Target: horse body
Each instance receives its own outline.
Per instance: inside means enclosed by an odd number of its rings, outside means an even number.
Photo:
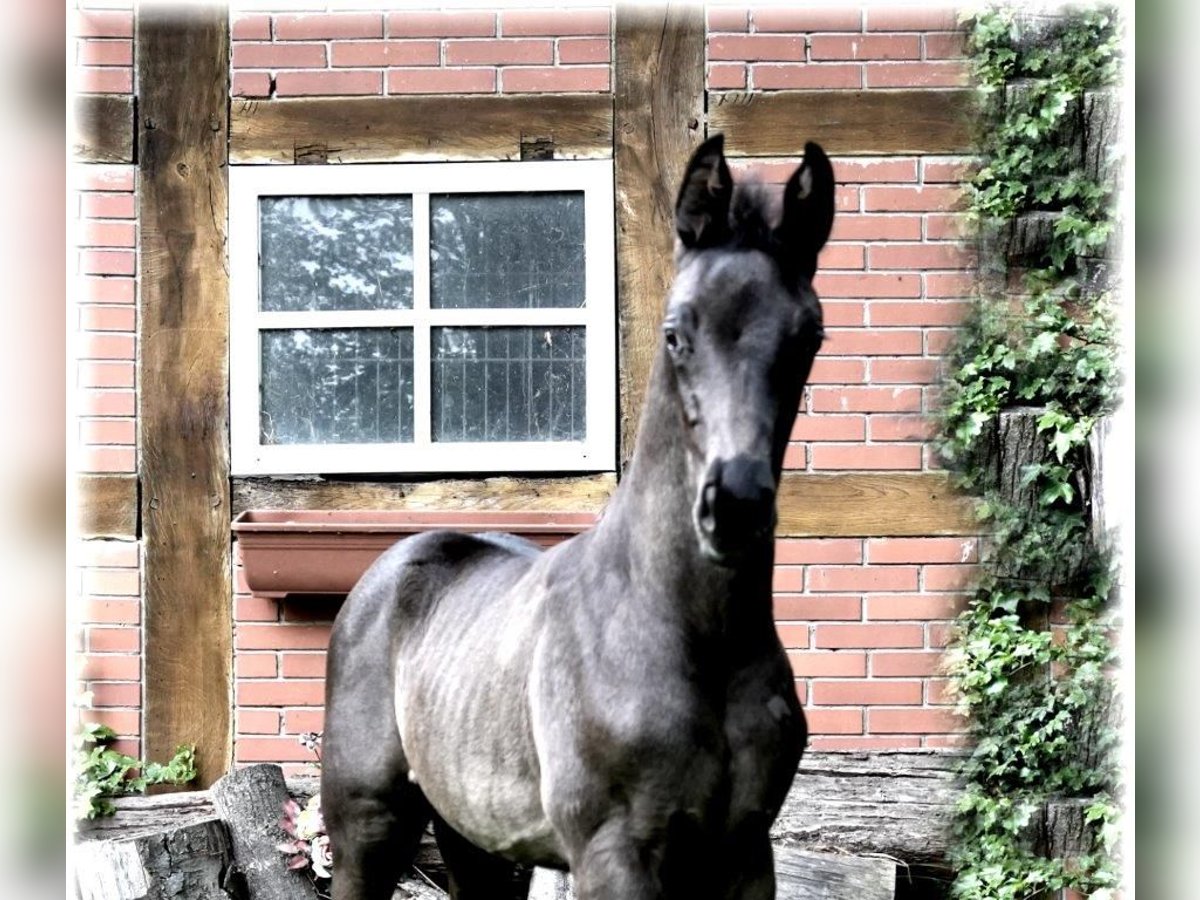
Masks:
[[[743,222],[717,137],[701,147],[691,162],[677,208],[680,249],[661,353],[655,363],[632,466],[595,529],[542,553],[525,541],[439,532],[407,539],[382,556],[361,580],[338,616],[330,648],[322,795],[335,855],[334,897],[340,900],[387,898],[432,816],[455,898],[518,896],[513,863],[570,868],[580,898],[773,898],[774,881],[769,832],[792,780],[806,737],[805,722],[771,614],[775,490],[801,389],[820,341],[820,310],[809,283],[832,217],[832,170],[814,144],[785,192],[782,222],[766,230],[753,197]],[[826,221],[796,223],[799,213]]]

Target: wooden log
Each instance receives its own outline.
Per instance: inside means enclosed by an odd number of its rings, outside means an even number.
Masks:
[[[978,99],[970,89],[872,90],[813,90],[758,93],[720,92],[709,94],[709,133],[725,132],[727,153],[732,156],[799,157],[807,140],[817,141],[831,155],[850,155],[966,153],[974,149]]]
[[[777,497],[778,516],[777,537],[946,536],[978,533],[979,525],[974,514],[974,500],[956,493],[946,473],[894,473],[882,474],[848,473],[817,474],[798,472],[784,472]]]
[[[659,342],[659,328],[673,271],[674,201],[689,156],[703,138],[705,87],[705,27],[703,6],[676,2],[659,5],[618,4],[615,16],[614,72],[617,271],[620,347],[620,455],[622,472],[631,458],[652,361]]]
[[[780,847],[775,849],[776,895],[779,900],[892,900],[895,894],[897,867],[894,860],[881,857],[859,857],[844,855],[811,853],[788,847]]]
[[[288,837],[279,825],[289,794],[282,770],[275,764],[262,764],[235,770],[217,781],[210,790],[214,806],[229,830],[237,868],[245,881],[249,900],[316,900],[317,895],[311,880],[302,872],[288,869],[277,845]]]
[[[112,475],[82,474],[77,477],[77,509],[79,536],[85,538],[104,538],[128,540],[135,540],[138,535],[138,483],[135,475]]]
[[[75,133],[73,137],[73,156],[77,161],[95,163],[132,163],[134,158],[135,113],[133,97],[128,95],[82,94],[75,98]]]
[[[237,898],[236,888],[229,877],[233,848],[224,825],[219,819],[210,817],[134,834],[124,829],[115,838],[83,840],[76,846],[73,859],[73,874],[76,900],[216,900],[227,897]]]

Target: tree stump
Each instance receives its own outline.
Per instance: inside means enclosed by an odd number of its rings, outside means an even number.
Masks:
[[[281,768],[271,763],[235,770],[218,780],[211,789],[214,807],[226,824],[232,840],[236,868],[244,879],[249,900],[316,900],[317,894],[309,877],[301,872],[287,869],[283,855],[275,847],[288,837],[279,825],[289,794]]]

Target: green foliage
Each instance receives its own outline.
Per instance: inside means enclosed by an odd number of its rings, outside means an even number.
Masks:
[[[1066,13],[1050,40],[1020,41],[1018,17],[1006,9],[991,9],[968,20],[976,76],[985,99],[984,161],[971,186],[971,217],[984,233],[1005,228],[1018,216],[1045,209],[1057,212],[1045,253],[1018,296],[983,291],[952,352],[936,446],[963,486],[980,496],[979,515],[989,537],[980,579],[957,625],[946,663],[960,711],[970,716],[972,745],[956,820],[956,897],[1021,900],[1068,887],[1102,900],[1115,888],[1119,826],[1113,719],[1112,577],[1109,556],[1090,536],[1088,445],[1094,426],[1114,405],[1119,386],[1109,297],[1082,292],[1074,279],[1079,257],[1100,255],[1112,233],[1112,186],[1093,183],[1084,171],[1071,119],[1082,115],[1085,91],[1112,84],[1118,74],[1119,27],[1112,10],[1098,8]],[[1047,452],[1020,473],[1020,485],[1032,490],[1032,506],[1017,506],[1000,488],[986,452],[1000,412],[1021,407],[1038,409],[1036,428]],[[1094,851],[1068,860],[1043,858],[1034,846],[1033,832],[1038,814],[1049,798],[1086,798],[1086,823],[1093,829]],[[1008,260],[984,257],[984,270],[1004,271]]]
[[[89,819],[112,814],[115,810],[110,798],[144,792],[148,786],[158,784],[184,784],[196,778],[194,746],[180,745],[171,760],[165,764],[141,761],[116,751],[109,746],[116,738],[115,732],[107,726],[95,723],[85,723],[76,738],[73,810],[75,819]]]

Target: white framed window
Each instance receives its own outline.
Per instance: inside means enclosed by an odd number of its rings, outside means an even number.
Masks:
[[[612,161],[604,160],[565,161],[230,167],[231,430],[232,470],[237,474],[609,471],[615,466],[616,370]]]

